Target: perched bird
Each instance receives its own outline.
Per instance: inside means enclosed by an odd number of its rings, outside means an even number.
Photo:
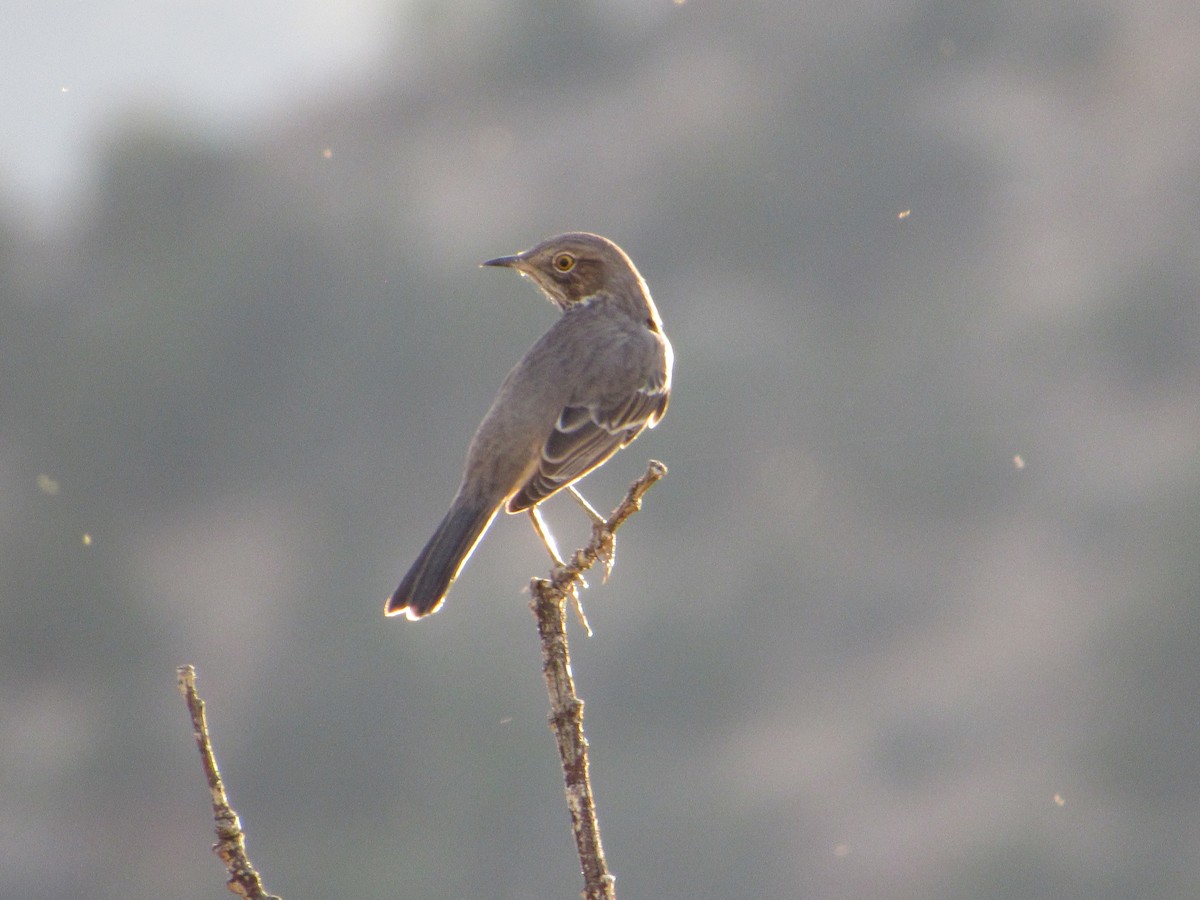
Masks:
[[[446,515],[384,608],[386,613],[416,620],[435,612],[470,555],[501,507],[511,514],[528,510],[536,526],[541,526],[536,505],[598,467],[663,416],[670,396],[673,352],[645,282],[623,249],[602,236],[579,232],[553,237],[522,253],[490,260],[481,265],[509,267],[530,278],[563,313],[508,374],[469,445],[461,483]]]

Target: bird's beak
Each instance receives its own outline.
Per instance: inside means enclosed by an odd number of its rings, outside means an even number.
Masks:
[[[480,264],[481,266],[496,267],[507,267],[520,269],[523,261],[520,255],[513,255],[500,257],[488,260]]]

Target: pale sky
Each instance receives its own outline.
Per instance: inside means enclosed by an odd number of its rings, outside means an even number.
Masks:
[[[101,0],[91,3],[52,0],[14,4],[4,11],[5,27],[0,30],[0,56],[6,63],[0,94],[0,205],[12,206],[36,217],[55,217],[83,185],[87,163],[106,125],[141,110],[168,113],[196,125],[230,129],[288,107],[299,94],[337,88],[364,76],[384,48],[396,44],[400,4],[391,0],[344,0],[340,2],[260,0]]]

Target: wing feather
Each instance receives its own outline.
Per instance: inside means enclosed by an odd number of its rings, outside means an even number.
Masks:
[[[596,405],[567,406],[562,411],[553,430],[543,446],[538,468],[521,489],[508,501],[508,512],[519,512],[545,500],[554,493],[582,477],[630,442],[644,429],[655,426],[666,410],[669,394],[662,386],[654,385],[634,392],[619,403],[608,407]]]

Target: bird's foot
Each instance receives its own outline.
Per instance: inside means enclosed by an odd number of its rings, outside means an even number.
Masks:
[[[607,521],[582,495],[572,484],[567,488],[592,521],[593,536],[598,547],[597,557],[604,565],[603,583],[607,583],[615,562],[615,537],[609,528]]]

